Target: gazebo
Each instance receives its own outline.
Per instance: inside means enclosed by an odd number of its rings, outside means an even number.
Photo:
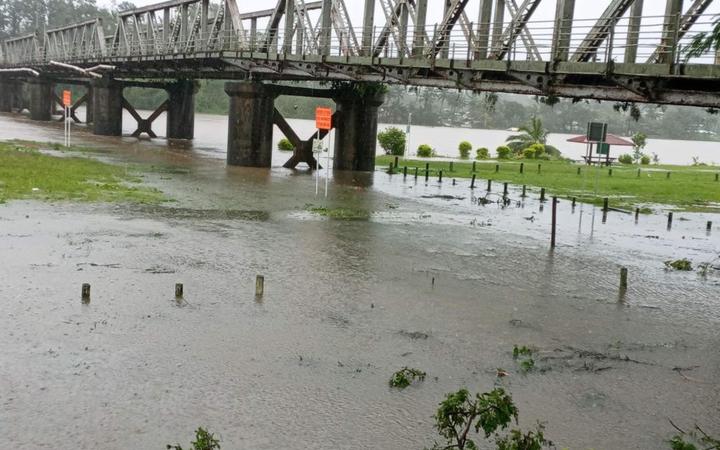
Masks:
[[[601,143],[596,141],[589,141],[587,136],[585,135],[578,136],[568,139],[567,142],[587,144],[587,150],[586,155],[582,157],[588,165],[595,163],[609,165],[617,159],[615,158],[610,158],[610,146],[627,146],[632,147],[634,146],[633,142],[627,140],[612,134],[607,133],[605,141]],[[593,157],[593,148],[597,146],[597,157]]]

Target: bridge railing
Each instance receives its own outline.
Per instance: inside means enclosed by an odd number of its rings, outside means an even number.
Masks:
[[[96,20],[4,41],[2,45],[3,66],[47,64],[51,60],[80,63],[124,59],[203,58],[217,56],[222,52],[238,53],[247,52],[277,55],[373,56],[380,58],[420,58],[424,59],[538,61],[657,63],[682,62],[694,36],[699,32],[712,30],[716,19],[715,15],[626,17],[604,20],[575,20],[565,27],[553,20],[527,22],[523,28],[514,28],[515,22],[509,22],[483,33],[472,23],[458,24],[448,32],[441,31],[437,25],[422,27],[389,25],[373,27],[368,39],[358,39],[369,31],[362,28],[342,27],[336,22],[330,27],[323,28],[311,20],[304,28],[297,25],[291,31],[273,18],[271,10],[255,13],[241,14],[220,8],[213,10],[206,0],[172,1],[173,7],[162,6],[122,13],[114,32],[106,37],[103,23]],[[694,63],[717,64],[715,53],[692,59]],[[154,16],[157,11],[162,11],[163,18]],[[194,14],[189,7],[198,4]],[[232,21],[225,14],[233,15]],[[513,30],[520,30],[516,37]]]

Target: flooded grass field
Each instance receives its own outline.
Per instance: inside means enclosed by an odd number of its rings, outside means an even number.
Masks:
[[[538,203],[536,191],[521,203],[516,187],[510,188],[511,205],[479,202],[466,183],[406,180],[385,174],[338,174],[331,180],[328,200],[314,195],[315,178],[303,172],[233,168],[190,147],[89,136],[80,132],[78,144],[104,149],[97,158],[139,170],[145,186],[158,189],[173,201],[157,205],[16,201],[0,205],[0,343],[0,448],[153,449],[188,440],[199,425],[221,436],[223,449],[423,449],[437,440],[432,416],[445,394],[464,387],[480,393],[502,384],[518,404],[523,429],[543,421],[547,436],[563,449],[664,449],[675,431],[668,420],[690,429],[695,422],[711,434],[720,435],[720,275],[667,271],[663,261],[687,258],[697,265],[720,257],[720,220],[716,215],[679,213],[669,231],[663,215],[634,216],[612,212],[604,219],[597,207],[559,203],[557,249],[549,251],[550,205]],[[0,116],[0,138],[54,139],[61,130]],[[399,392],[387,385],[392,374],[406,365],[427,372],[425,380]],[[535,347],[535,368],[526,373],[513,358],[514,345]],[[620,266],[629,268],[629,288],[622,296],[618,289]],[[256,274],[265,275],[265,294],[259,299],[253,294]],[[81,303],[81,284],[92,284],[90,304]],[[175,300],[174,285],[184,283],[184,300]],[[706,221],[717,222],[708,234]]]

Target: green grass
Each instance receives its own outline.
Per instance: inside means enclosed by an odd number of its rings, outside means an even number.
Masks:
[[[315,214],[335,220],[344,220],[348,221],[359,220],[368,220],[370,217],[370,212],[363,209],[340,207],[331,208],[307,206],[307,210]]]
[[[39,149],[47,147],[43,144],[26,142],[0,142],[0,203],[14,199],[28,199],[46,201],[68,200],[94,202],[116,202],[157,203],[164,200],[162,193],[155,189],[139,186],[140,179],[126,173],[125,168],[82,157],[57,157],[41,153]]]
[[[483,160],[476,163],[476,189],[486,190],[487,179],[495,181],[546,189],[547,195],[568,198],[575,197],[582,202],[601,204],[604,197],[609,197],[611,207],[632,208],[658,204],[669,205],[680,211],[720,212],[720,182],[715,181],[716,173],[720,173],[720,167],[704,166],[641,166],[641,176],[637,176],[638,166],[614,165],[610,177],[607,167],[593,167],[560,161],[514,160]],[[453,172],[449,171],[450,161],[435,160],[430,162],[430,177],[437,179],[438,173],[442,169],[444,181],[454,178],[472,178],[472,162],[454,162]],[[403,166],[408,165],[408,177],[414,176],[414,168],[419,167],[419,178],[424,180],[426,160],[400,160],[397,173],[402,173]],[[391,156],[379,156],[376,161],[377,168],[385,170],[395,159]],[[524,173],[520,174],[520,162],[524,162]],[[493,185],[493,192],[503,187]],[[496,174],[496,164],[501,167]],[[579,166],[582,174],[576,174]],[[538,164],[543,165],[538,173]],[[597,194],[594,193],[597,180]],[[667,179],[668,172],[672,173]]]

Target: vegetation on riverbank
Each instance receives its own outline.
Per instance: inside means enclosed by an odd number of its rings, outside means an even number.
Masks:
[[[609,197],[611,206],[620,208],[651,207],[656,204],[669,205],[680,211],[720,212],[720,181],[716,181],[720,168],[705,166],[698,167],[661,165],[648,167],[624,166],[602,167],[579,165],[564,161],[550,161],[524,160],[500,161],[496,160],[476,161],[476,172],[472,172],[473,162],[403,159],[394,173],[402,173],[403,166],[408,166],[408,176],[414,176],[415,167],[419,168],[419,178],[424,180],[426,163],[430,163],[430,177],[435,181],[442,169],[445,181],[454,178],[470,178],[476,174],[476,192],[484,192],[486,188],[485,180],[490,179],[494,182],[504,182],[536,188],[546,188],[546,195],[567,198],[576,197],[579,202],[602,204],[603,197]],[[394,162],[394,157],[385,155],[376,158],[376,165],[381,169],[385,169]],[[493,185],[494,192],[503,188]],[[519,172],[522,163],[523,173]]]
[[[128,174],[125,167],[116,166],[88,158],[72,156],[55,156],[42,152],[43,145],[29,142],[0,142],[0,203],[14,199],[27,199],[49,201],[63,200],[116,202],[157,203],[163,200],[163,194],[155,189],[139,186],[140,178]]]

